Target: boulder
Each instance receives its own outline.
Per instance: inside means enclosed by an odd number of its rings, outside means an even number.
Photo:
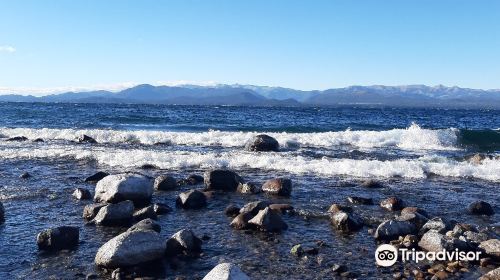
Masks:
[[[452,224],[448,221],[446,221],[439,217],[434,217],[426,222],[421,228],[421,233],[423,233],[430,230],[434,230],[440,233],[444,234],[447,230],[451,228]]]
[[[490,239],[480,243],[479,248],[483,249],[485,253],[493,258],[498,259],[500,260],[500,240],[498,239]]]
[[[87,182],[90,182],[95,183],[99,181],[110,174],[105,172],[100,171],[88,177],[83,181]]]
[[[37,243],[39,250],[51,251],[55,251],[67,249],[71,249],[75,248],[78,244],[79,240],[79,229],[76,227],[66,226],[54,227],[56,228],[47,229],[41,232],[37,236]]]
[[[85,206],[84,208],[82,217],[87,220],[92,220],[97,214],[101,208],[107,205],[106,203],[93,203],[95,204],[90,204]]]
[[[415,213],[405,213],[397,217],[396,216],[396,220],[401,221],[406,221],[412,223],[416,228],[418,231],[428,220],[428,218],[422,215],[417,212],[413,212]]]
[[[288,228],[287,224],[283,221],[280,214],[276,211],[272,210],[268,207],[264,209],[259,211],[257,215],[248,221],[248,223],[254,225],[262,231],[271,232],[278,232],[284,230]]]
[[[413,214],[417,213],[425,217],[425,218],[429,218],[429,217],[428,213],[424,210],[417,207],[404,207],[401,211],[401,215],[409,214]]]
[[[176,205],[185,209],[199,209],[205,207],[206,207],[207,203],[206,197],[204,193],[197,190],[189,190],[191,191],[184,192],[179,194],[176,201]]]
[[[14,136],[16,137],[12,137],[5,140],[6,141],[27,141],[28,139],[27,137],[23,136]]]
[[[100,247],[95,257],[95,264],[100,267],[113,268],[133,266],[163,258],[165,251],[165,243],[158,233],[152,230],[144,230],[140,228],[137,228],[133,230],[128,230],[121,234],[113,238]]]
[[[202,280],[250,280],[250,279],[239,267],[234,264],[230,263],[221,263],[214,267]]]
[[[194,174],[191,174],[186,178],[186,182],[187,180],[188,184],[193,185],[200,184],[204,182],[204,177],[200,175]]]
[[[155,203],[154,205],[153,203],[153,208],[156,215],[163,215],[171,212],[172,210],[173,209],[166,204],[162,203]]]
[[[138,230],[151,230],[160,233],[161,231],[161,227],[157,222],[152,219],[148,218],[147,218],[138,222],[132,226],[128,229],[129,231]]]
[[[434,230],[430,230],[424,234],[418,244],[420,248],[421,248],[426,251],[431,252],[438,252],[444,250],[449,249],[449,246],[447,246],[447,242],[442,234]]]
[[[156,178],[154,182],[154,189],[164,191],[173,190],[177,187],[177,183],[175,179],[171,176],[169,176],[161,175]]]
[[[97,225],[106,225],[104,226],[111,225],[109,226],[116,225],[125,225],[129,224],[132,219],[134,210],[134,206],[132,202],[127,200],[128,201],[124,201],[114,204],[109,204],[101,208],[93,220]]]
[[[277,178],[275,179],[271,179],[265,182],[262,187],[262,191],[266,192],[266,193],[275,195],[284,196],[290,196],[290,195],[292,191],[292,182],[290,179],[286,178]]]
[[[361,185],[362,186],[366,188],[382,188],[383,186],[383,184],[377,181],[372,179],[369,179],[362,182]]]
[[[269,202],[265,201],[255,201],[246,204],[240,209],[240,213],[251,213],[252,216],[254,216],[258,214],[260,210],[262,210],[269,206],[270,204]]]
[[[394,211],[401,210],[403,207],[403,201],[396,197],[390,197],[386,199],[385,199],[380,202],[380,206],[385,209],[389,211]]]
[[[41,138],[37,138],[32,141],[36,143],[44,142],[45,141]]]
[[[349,233],[358,230],[363,227],[363,221],[358,216],[353,213],[350,213],[342,211],[338,211],[331,214],[330,218],[331,222],[334,227],[338,230],[342,232]]]
[[[153,186],[152,182],[148,177],[138,174],[118,174],[114,175],[110,175],[105,177],[96,184],[94,200],[97,202],[105,202],[114,203],[126,200],[131,200],[137,206],[142,206],[150,203],[153,192]]]
[[[89,136],[84,134],[84,135],[79,136],[77,140],[80,143],[89,143],[94,144],[98,142],[93,138]]]
[[[500,267],[497,268],[492,270],[487,273],[480,278],[478,279],[481,280],[496,280],[500,279]]]
[[[233,217],[237,216],[240,212],[240,208],[232,204],[231,204],[226,207],[224,213],[225,211],[226,216]]]
[[[251,227],[249,223],[247,222],[254,216],[249,212],[245,212],[239,214],[231,221],[230,226],[235,229],[239,230],[248,229]]]
[[[140,221],[146,219],[151,219],[156,220],[157,218],[157,216],[153,206],[151,205],[152,206],[145,207],[141,209],[137,210],[133,213],[133,217],[134,221]]]
[[[253,183],[240,183],[237,188],[237,192],[244,194],[256,194],[261,192],[261,190],[258,186]]]
[[[265,151],[263,152],[271,151],[275,151],[275,152],[279,151],[279,145],[278,141],[274,138],[268,135],[262,134],[258,135],[257,135],[251,140],[246,144],[245,149],[248,151]]]
[[[352,204],[358,204],[369,205],[373,205],[373,201],[371,198],[367,198],[355,196],[350,196],[348,197],[347,198],[348,202]]]
[[[0,202],[0,224],[4,222],[5,218],[5,210],[3,205],[1,201]]]
[[[393,240],[397,240],[400,236],[403,237],[409,234],[414,234],[417,232],[417,228],[411,222],[405,221],[391,220],[387,220],[389,221],[382,222],[377,228],[374,235],[375,239],[380,240],[389,241]]]
[[[166,245],[166,256],[173,256],[178,255],[183,253],[188,255],[190,254],[202,252],[201,251],[202,240],[195,236],[195,235],[191,230],[187,229],[182,229],[173,235],[167,240]]]
[[[89,190],[81,188],[76,188],[72,194],[72,196],[79,200],[85,200],[93,198]]]
[[[459,239],[468,243],[472,247],[478,247],[478,245],[482,242],[487,241],[489,238],[488,234],[481,232],[480,233],[471,231],[465,231],[462,236],[459,236]]]
[[[470,213],[474,215],[487,215],[489,216],[494,214],[494,211],[491,205],[488,203],[484,201],[476,201],[472,203],[471,203],[468,208],[469,212]]]
[[[204,172],[204,182],[207,190],[235,191],[240,183],[244,182],[239,175],[232,171],[228,170],[212,170]]]

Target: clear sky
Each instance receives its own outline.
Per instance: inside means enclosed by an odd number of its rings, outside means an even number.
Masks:
[[[155,83],[181,81],[234,83],[281,86],[303,89],[321,89],[354,85],[390,85],[417,84],[457,86],[479,88],[500,88],[500,1],[467,0],[404,0],[328,1],[258,0],[246,1],[228,0],[130,1],[90,0],[46,1],[0,0],[0,86],[2,90],[80,86],[85,87],[107,87],[140,83]]]

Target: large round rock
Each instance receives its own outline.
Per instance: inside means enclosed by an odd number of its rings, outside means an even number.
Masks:
[[[262,134],[255,136],[252,140],[247,143],[245,149],[249,151],[279,151],[279,145],[278,141],[274,138],[268,135]]]
[[[203,279],[204,280],[250,280],[250,278],[237,266],[231,263],[221,263],[214,267]]]
[[[204,181],[207,190],[216,190],[231,191],[235,191],[240,183],[244,183],[243,182],[240,176],[234,172],[229,170],[213,170],[204,172]]]
[[[133,266],[162,258],[165,252],[165,244],[164,242],[158,233],[152,230],[145,230],[131,229],[113,238],[100,247],[95,258],[95,264],[101,267],[112,268]]]
[[[207,205],[206,196],[201,192],[197,190],[189,190],[191,191],[184,192],[179,194],[176,200],[176,205],[185,209],[199,209],[204,207]]]
[[[132,200],[136,206],[142,206],[150,203],[153,192],[153,183],[151,179],[145,176],[138,174],[117,174],[115,175],[110,175],[105,177],[96,184],[94,200],[98,202],[107,202],[114,203],[126,200]]]
[[[67,249],[71,249],[77,246],[79,241],[79,229],[76,227],[66,226],[62,226],[44,230],[37,235],[37,243],[39,250],[55,251]]]
[[[290,179],[286,178],[275,178],[277,179],[272,179],[265,182],[262,187],[262,190],[267,193],[280,196],[290,196],[290,195],[292,191],[292,182]]]

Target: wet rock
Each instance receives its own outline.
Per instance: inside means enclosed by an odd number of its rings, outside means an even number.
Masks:
[[[116,225],[125,225],[129,224],[132,219],[134,210],[134,206],[132,202],[127,200],[128,201],[124,201],[114,204],[109,204],[101,208],[93,220],[97,225],[111,226]]]
[[[343,265],[335,264],[334,264],[331,269],[333,273],[338,274],[342,273],[346,271],[347,271],[347,267]]]
[[[89,190],[81,188],[76,188],[72,194],[72,196],[79,200],[85,200],[93,198]]]
[[[489,239],[489,240],[481,242],[479,246],[479,248],[484,250],[485,254],[495,259],[500,260],[500,240],[498,239]]]
[[[369,179],[362,182],[361,186],[365,187],[366,188],[381,188],[383,187],[382,183],[381,183],[377,181],[372,179]]]
[[[229,170],[212,170],[204,172],[204,182],[207,190],[235,191],[240,183],[244,183],[241,177],[234,172]]]
[[[94,144],[98,142],[93,138],[89,136],[84,134],[84,135],[79,136],[77,140],[77,142],[82,143],[89,143]]]
[[[295,245],[291,248],[290,253],[295,256],[298,257],[299,257],[305,254],[304,250],[303,249],[301,244],[296,244],[298,245]]]
[[[234,218],[230,224],[231,227],[238,230],[249,229],[250,227],[249,223],[248,222],[253,216],[252,214],[248,212],[244,212],[239,214]]]
[[[428,213],[424,210],[417,207],[406,207],[401,210],[401,215],[409,214],[413,214],[417,213],[425,217],[425,218],[429,218],[429,217]]]
[[[161,175],[156,178],[154,182],[154,189],[164,191],[173,190],[177,187],[177,183],[175,179],[171,176]]]
[[[253,183],[240,183],[237,188],[237,192],[244,194],[256,194],[261,192],[261,190],[258,186]]]
[[[150,206],[137,210],[133,213],[133,217],[134,221],[140,221],[146,219],[151,219],[156,220],[157,218],[157,216],[153,206]]]
[[[28,139],[27,137],[23,136],[17,136],[13,137],[6,139],[6,141],[27,141]]]
[[[462,235],[466,232],[468,231],[477,232],[477,228],[474,225],[462,223],[456,223],[452,231],[448,232],[447,233],[448,236],[457,238]]]
[[[76,227],[66,226],[62,226],[44,230],[37,235],[37,243],[39,250],[54,251],[62,250],[67,249],[71,249],[75,248],[78,244],[79,240],[79,229]]]
[[[332,204],[329,208],[327,212],[331,213],[344,212],[348,212],[348,213],[352,212],[352,208],[348,206],[337,204]]]
[[[95,264],[100,267],[113,268],[133,266],[163,258],[165,251],[165,243],[157,232],[150,230],[143,230],[138,228],[134,230],[129,230],[113,238],[100,247],[95,257]]]
[[[181,207],[185,209],[199,209],[205,207],[206,207],[207,203],[206,197],[204,193],[197,190],[189,190],[191,191],[184,192],[179,194],[176,201],[177,206]]]
[[[403,201],[396,197],[390,197],[386,199],[385,199],[380,202],[380,206],[385,209],[389,211],[394,211],[401,210],[403,207]]]
[[[262,134],[256,136],[250,141],[246,144],[245,149],[248,151],[275,151],[275,152],[279,151],[279,145],[278,141],[274,138],[268,135]]]
[[[418,244],[419,241],[417,236],[415,235],[406,235],[403,239],[401,244],[407,248],[415,248]]]
[[[495,269],[490,271],[484,275],[478,280],[496,280],[500,279],[500,267],[499,267]]]
[[[36,143],[44,142],[45,141],[41,138],[37,138],[32,141]]]
[[[186,179],[191,185],[200,184],[204,182],[204,177],[200,175],[194,174],[190,174]]]
[[[422,215],[417,212],[413,212],[415,213],[405,213],[397,217],[396,216],[396,220],[401,221],[406,221],[411,223],[415,226],[417,230],[421,228],[428,220],[428,218]]]
[[[118,268],[114,270],[113,271],[111,274],[111,279],[114,280],[124,280],[126,276],[125,275],[124,271],[120,268]]]
[[[29,172],[25,172],[23,173],[18,177],[22,179],[27,179],[33,176],[30,175],[32,174],[27,173]]]
[[[129,231],[138,230],[151,230],[160,233],[161,229],[161,226],[155,221],[153,219],[147,218],[148,219],[144,219],[135,224],[128,229]]]
[[[426,222],[421,228],[421,234],[425,233],[426,231],[433,230],[443,234],[449,229],[453,226],[452,225],[450,221],[444,220],[442,218],[438,217],[434,217]]]
[[[87,182],[90,182],[95,183],[99,181],[110,174],[105,172],[100,171],[88,177],[83,181]]]
[[[187,229],[182,229],[167,240],[166,245],[166,256],[173,256],[178,255],[183,253],[188,255],[201,252],[201,248],[202,242],[191,230]]]
[[[101,208],[107,205],[106,203],[93,203],[95,204],[90,204],[85,206],[84,208],[82,217],[87,220],[92,220],[97,214]]]
[[[148,177],[138,174],[117,174],[115,175],[110,175],[105,177],[98,182],[96,186],[94,200],[97,202],[105,202],[114,203],[126,200],[130,200],[137,206],[142,206],[150,203],[153,192],[153,186],[152,182]]]
[[[469,251],[471,249],[466,242],[454,238],[450,238],[434,230],[430,230],[425,233],[421,238],[418,244],[420,248],[430,252],[436,252],[440,251],[445,250],[451,251],[457,249],[465,251]]]
[[[355,196],[349,196],[351,197],[347,197],[348,202],[352,204],[358,204],[369,205],[373,205],[373,200],[371,198],[367,198]]]
[[[154,205],[153,203],[153,208],[156,215],[163,215],[171,212],[172,210],[173,209],[166,204],[162,203],[155,203]]]
[[[262,191],[269,194],[281,196],[290,196],[292,191],[292,182],[290,179],[286,178],[278,178],[274,179],[271,179],[265,182],[262,187]]]
[[[494,214],[494,211],[491,205],[488,203],[484,201],[476,201],[472,203],[471,203],[468,208],[469,212],[470,213],[474,215],[487,215],[489,216]]]
[[[226,216],[233,217],[237,216],[240,212],[240,208],[232,204],[231,204],[226,207],[224,213],[225,211]]]
[[[142,165],[138,168],[147,170],[154,169],[158,169],[158,166],[157,166],[153,164],[151,164],[147,163]]]
[[[338,230],[346,233],[350,233],[358,230],[362,228],[363,226],[363,221],[355,214],[342,211],[337,211],[330,216],[330,219],[333,226]]]
[[[254,216],[258,214],[260,210],[262,210],[269,206],[270,204],[269,202],[265,201],[255,201],[246,204],[240,209],[240,213],[251,213],[252,216]]]
[[[407,221],[389,220],[380,224],[377,228],[374,235],[375,239],[380,240],[389,241],[398,239],[401,235],[403,237],[409,234],[415,234],[417,230],[414,224]]]
[[[270,204],[269,207],[272,211],[273,210],[277,211],[283,214],[287,213],[291,213],[294,209],[290,204]]]
[[[230,263],[221,263],[214,267],[203,279],[204,280],[250,280],[250,279],[239,267],[234,264]]]
[[[271,232],[278,232],[284,230],[288,228],[287,224],[283,221],[280,214],[276,211],[272,210],[267,206],[264,210],[260,210],[258,214],[254,217],[248,221],[248,223],[254,225],[262,231]]]

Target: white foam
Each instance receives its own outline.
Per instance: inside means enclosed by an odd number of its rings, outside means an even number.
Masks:
[[[2,145],[0,149],[0,158],[7,159],[54,159],[64,157],[69,157],[73,159],[88,159],[95,160],[100,164],[111,166],[127,168],[135,168],[149,163],[163,169],[180,169],[188,167],[206,169],[211,168],[258,169],[263,172],[276,171],[282,171],[294,174],[310,174],[324,176],[330,176],[343,175],[359,177],[386,177],[425,178],[429,172],[440,176],[459,177],[471,177],[493,181],[500,181],[500,159],[486,159],[480,164],[476,164],[465,161],[458,161],[440,156],[424,156],[417,159],[401,159],[388,161],[374,160],[335,159],[328,158],[314,159],[300,156],[290,153],[254,153],[242,151],[213,152],[155,151],[137,148],[132,149],[97,147],[89,149],[84,146],[74,145],[51,145],[43,149],[33,149],[26,147]]]
[[[350,145],[361,148],[396,147],[407,150],[447,150],[456,149],[457,137],[457,130],[452,128],[436,130],[424,129],[413,123],[408,129],[394,129],[385,131],[349,130],[334,132],[306,133],[266,133],[276,138],[282,147],[333,147],[343,145]],[[7,137],[24,136],[32,140],[38,138],[50,140],[74,140],[82,134],[90,135],[100,143],[139,143],[149,145],[157,143],[169,143],[175,145],[191,145],[212,146],[216,145],[226,147],[242,147],[259,132],[232,132],[212,130],[207,132],[178,132],[139,130],[134,131],[93,129],[89,130],[65,129],[51,129],[45,128],[41,129],[21,128],[0,128],[0,134]]]

